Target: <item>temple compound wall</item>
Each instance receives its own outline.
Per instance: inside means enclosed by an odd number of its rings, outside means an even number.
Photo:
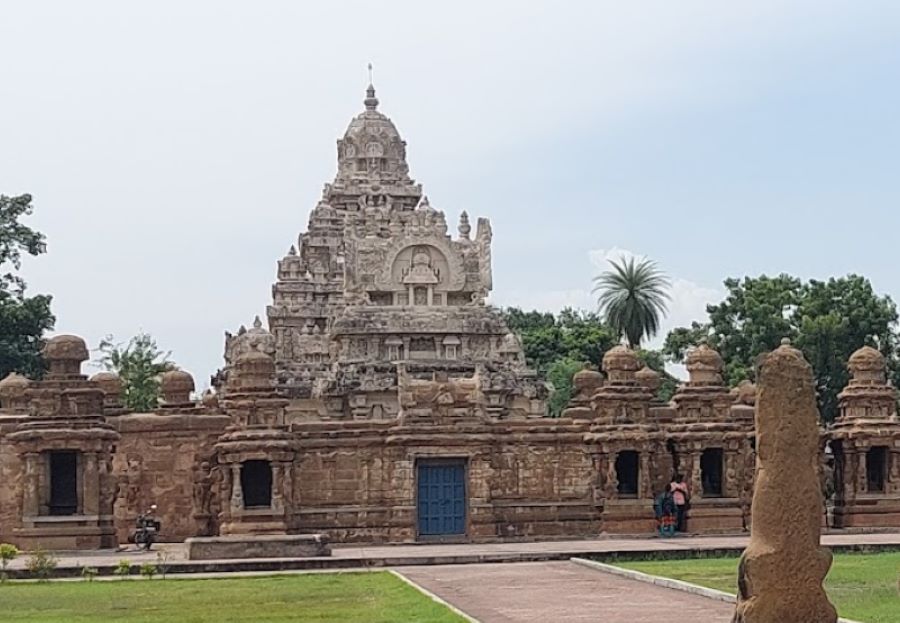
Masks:
[[[208,392],[197,403],[189,399],[194,380],[181,370],[164,374],[162,404],[154,413],[127,413],[121,406],[121,385],[106,373],[87,379],[77,370],[87,351],[79,337],[57,336],[45,349],[51,372],[41,382],[10,376],[0,384],[0,539],[27,547],[98,548],[125,541],[139,512],[157,503],[167,541],[221,534],[282,534],[323,532],[336,542],[484,541],[586,537],[603,533],[650,533],[655,529],[652,502],[674,473],[682,473],[692,492],[687,528],[694,533],[737,532],[748,529],[755,460],[754,414],[755,388],[747,383],[729,392],[721,382],[721,358],[705,344],[693,350],[687,360],[690,377],[668,405],[654,402],[659,378],[623,346],[606,352],[601,372],[586,369],[575,375],[576,394],[560,419],[492,415],[479,378],[436,375],[431,381],[414,378],[400,365],[398,372],[398,416],[380,419],[315,420],[290,414],[289,401],[278,386],[274,359],[259,351],[246,352],[236,360],[221,398]],[[853,378],[841,398],[842,416],[822,434],[822,448],[831,447],[834,479],[833,514],[836,527],[897,527],[900,496],[900,425],[881,355],[866,346],[849,361]]]
[[[433,207],[409,175],[405,144],[393,123],[381,113],[371,85],[360,113],[338,142],[338,172],[309,216],[309,225],[279,262],[266,317],[225,336],[224,368],[212,378],[213,389],[195,401],[193,377],[178,369],[162,375],[160,406],[151,413],[131,413],[122,406],[122,382],[108,371],[88,378],[80,370],[89,353],[83,339],[66,334],[48,340],[44,353],[50,369],[42,380],[30,380],[14,374],[0,381],[0,541],[62,549],[110,547],[127,539],[138,514],[156,503],[164,539],[176,541],[194,536],[325,533],[335,542],[480,541],[587,537],[603,533],[651,533],[656,529],[652,502],[674,475],[681,474],[692,490],[687,530],[701,533],[734,532],[748,529],[755,466],[754,411],[756,389],[748,382],[730,391],[722,382],[722,358],[705,343],[691,351],[686,361],[689,377],[668,405],[655,401],[660,378],[622,345],[606,352],[598,370],[584,369],[574,376],[575,394],[560,418],[547,417],[547,386],[526,365],[520,341],[485,299],[492,288],[490,221],[460,214],[455,237],[449,234],[445,214]],[[834,523],[841,526],[900,526],[900,436],[895,391],[884,379],[884,359],[864,348],[849,361],[853,379],[841,397],[841,418],[822,437],[823,465],[827,446],[833,459]]]

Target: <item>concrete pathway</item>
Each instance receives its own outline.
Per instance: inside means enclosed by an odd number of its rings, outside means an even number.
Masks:
[[[733,613],[733,605],[608,574],[566,561],[533,563],[416,566],[395,569],[401,574],[483,623],[671,623],[676,620],[709,623],[728,623]]]
[[[141,552],[130,546],[118,551],[113,550],[70,552],[58,552],[59,569],[79,569],[84,566],[115,566],[123,557],[138,565],[147,562],[156,562],[157,553],[163,551],[175,574],[180,566],[186,572],[227,570],[254,571],[312,568],[398,567],[415,565],[564,560],[574,557],[586,557],[638,552],[729,551],[736,553],[746,547],[749,536],[729,536],[678,537],[673,539],[622,537],[615,536],[571,541],[541,541],[526,543],[495,543],[380,545],[335,545],[329,558],[267,559],[242,559],[222,565],[214,561],[203,561],[201,569],[195,569],[186,559],[186,549],[183,543],[160,543],[150,552]],[[878,547],[900,548],[900,532],[881,532],[866,534],[827,534],[822,537],[822,544],[833,548]],[[10,569],[23,569],[27,558],[23,555],[11,563]]]
[[[279,559],[297,561],[315,561],[317,568],[337,567],[398,566],[429,564],[444,564],[563,559],[615,553],[729,550],[734,551],[743,549],[749,540],[749,536],[731,536],[679,537],[671,539],[625,537],[613,536],[593,539],[512,543],[460,544],[416,544],[364,546],[334,544],[332,557],[311,559]],[[186,549],[182,543],[157,544],[150,553],[139,552],[132,546],[122,550],[63,552],[58,553],[60,568],[80,568],[84,566],[115,565],[120,559],[127,558],[137,565],[149,561],[155,562],[159,550],[166,553],[168,563],[175,567],[186,564]],[[860,534],[827,534],[822,537],[822,544],[835,548],[858,547],[900,547],[900,532]],[[12,569],[24,568],[26,556],[21,556],[10,565]],[[258,568],[244,568],[239,570],[277,570],[277,566],[267,567],[263,565]],[[283,568],[303,568],[302,565],[284,565]],[[202,571],[214,571],[215,562]],[[264,563],[265,559],[258,559],[250,562]]]

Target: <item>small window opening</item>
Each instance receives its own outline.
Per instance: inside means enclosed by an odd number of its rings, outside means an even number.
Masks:
[[[638,452],[631,450],[620,452],[617,457],[615,466],[618,483],[618,493],[620,497],[637,497],[638,493],[639,471],[639,457]]]
[[[249,460],[242,463],[241,474],[241,484],[245,508],[265,508],[271,506],[272,496],[272,470],[269,461],[263,460]]]
[[[883,446],[879,446],[868,449],[866,457],[866,469],[867,491],[871,493],[883,493],[885,489],[888,449]]]
[[[49,453],[50,491],[49,506],[49,514],[61,516],[76,514],[78,506],[77,483],[77,451],[54,451]]]
[[[704,497],[714,497],[721,496],[723,491],[723,484],[722,480],[723,472],[723,450],[720,448],[713,448],[702,451],[701,460],[701,480]]]

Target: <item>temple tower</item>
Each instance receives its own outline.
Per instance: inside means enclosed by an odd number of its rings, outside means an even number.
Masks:
[[[17,541],[24,548],[69,549],[107,548],[117,546],[113,522],[113,506],[115,495],[115,483],[112,471],[113,454],[119,435],[106,421],[103,414],[104,393],[100,386],[81,374],[81,364],[89,358],[85,341],[76,336],[61,335],[48,340],[43,352],[49,368],[43,380],[30,383],[26,392],[30,415],[21,421],[9,436],[21,462],[21,524],[13,531]]]
[[[429,380],[444,373],[451,379],[479,378],[484,396],[484,410],[493,418],[544,416],[546,390],[534,373],[526,368],[521,345],[497,311],[484,304],[492,285],[491,262],[492,229],[488,220],[480,217],[473,231],[468,214],[462,211],[455,236],[450,234],[444,213],[434,208],[409,173],[405,143],[393,122],[380,111],[374,87],[367,87],[363,111],[353,119],[337,145],[337,173],[310,214],[308,228],[279,262],[272,303],[267,309],[268,331],[258,319],[252,328],[226,335],[226,375],[244,351],[259,350],[274,358],[278,388],[289,400],[288,419],[365,420],[398,418],[398,365],[410,379]],[[224,377],[216,383],[228,390]]]
[[[749,510],[749,488],[743,484],[752,478],[754,459],[752,449],[753,423],[744,410],[734,406],[735,398],[723,382],[722,373],[724,365],[719,353],[703,342],[688,353],[685,362],[689,375],[688,382],[680,386],[673,399],[676,408],[674,418],[666,427],[667,446],[672,458],[673,471],[682,474],[689,483],[691,491],[691,506],[688,517],[688,532],[732,532],[744,528],[749,520],[745,515]]]
[[[873,347],[865,346],[854,353],[847,364],[852,378],[839,397],[840,414],[828,432],[834,458],[834,527],[871,527],[900,525],[900,422],[896,406],[897,390],[886,380],[886,363],[883,355]]]

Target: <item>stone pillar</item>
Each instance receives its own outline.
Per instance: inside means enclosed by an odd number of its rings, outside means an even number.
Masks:
[[[723,469],[722,495],[725,497],[736,497],[737,487],[738,471],[736,466],[737,460],[737,454],[735,450],[727,449],[724,452]]]
[[[271,505],[273,510],[277,512],[281,512],[284,510],[282,489],[283,485],[282,476],[282,468],[281,463],[274,463],[271,465],[272,475],[272,496]]]
[[[822,495],[817,472],[819,438],[818,415],[812,370],[801,354],[786,341],[779,348],[765,357],[759,367],[759,394],[755,413],[758,444],[757,480],[753,499],[751,540],[741,558],[738,574],[739,596],[732,623],[837,623],[837,613],[825,594],[822,583],[831,565],[832,557],[830,551],[820,546]]]
[[[639,466],[640,471],[638,481],[638,498],[647,498],[653,496],[651,475],[649,451],[645,450],[640,453]]]
[[[864,494],[867,492],[867,467],[866,454],[867,448],[858,448],[856,471],[856,491],[857,495]]]
[[[618,453],[611,451],[606,454],[607,461],[606,466],[606,474],[603,489],[606,499],[616,499],[617,497],[618,480],[615,466]]]
[[[857,465],[856,452],[853,448],[847,447],[844,451],[843,462],[841,472],[843,493],[844,500],[846,504],[852,504],[856,498],[856,469]]]
[[[241,478],[240,473],[241,468],[240,464],[233,464],[231,467],[231,509],[234,511],[238,511],[243,509],[244,505]]]
[[[96,515],[100,514],[100,505],[99,472],[97,458],[97,453],[93,452],[83,453],[83,500],[82,513],[85,515]]]
[[[890,466],[888,480],[889,480],[888,491],[894,494],[900,494],[900,451],[893,451],[889,453]]]
[[[293,512],[294,508],[293,476],[292,471],[292,462],[285,462],[283,469],[283,495],[285,507],[289,512]]]
[[[703,491],[702,488],[700,452],[692,450],[690,454],[690,463],[691,467],[690,480],[690,489],[692,497],[702,498]]]
[[[22,512],[24,517],[37,517],[40,513],[40,495],[39,495],[41,475],[40,474],[40,454],[35,452],[30,452],[25,455],[25,467],[23,487],[23,507]]]

